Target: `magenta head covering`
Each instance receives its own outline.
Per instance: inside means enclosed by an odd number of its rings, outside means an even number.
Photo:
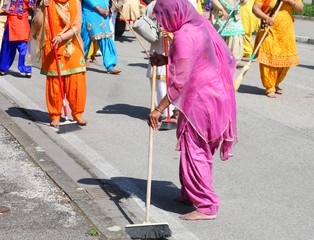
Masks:
[[[193,6],[188,0],[180,1],[173,0],[163,1],[158,0],[154,8],[153,14],[155,15],[158,22],[166,31],[170,32],[174,32],[180,29],[183,24],[194,22],[200,24],[199,17],[198,13]]]
[[[207,142],[221,140],[222,144],[220,148],[221,152],[221,158],[225,160],[232,155],[232,145],[237,141],[236,122],[236,112],[235,97],[233,85],[233,79],[235,72],[236,60],[228,47],[209,21],[204,17],[198,13],[191,3],[186,0],[157,0],[153,13],[160,25],[167,31],[174,33],[174,38],[170,46],[169,53],[169,85],[167,91],[168,96],[170,100],[183,114],[200,136]],[[183,129],[177,128],[177,134],[179,142]]]

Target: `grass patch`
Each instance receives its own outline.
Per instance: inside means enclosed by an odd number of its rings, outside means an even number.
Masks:
[[[301,12],[293,12],[294,16],[295,15],[310,17],[314,17],[314,5],[312,4],[304,4],[304,7],[303,12],[299,13]]]
[[[93,236],[99,236],[100,234],[99,230],[95,227],[93,226],[92,226],[88,229],[87,233],[88,235]]]

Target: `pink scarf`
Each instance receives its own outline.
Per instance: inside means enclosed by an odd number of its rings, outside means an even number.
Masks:
[[[232,156],[232,146],[237,140],[235,95],[233,85],[233,79],[235,72],[236,61],[230,50],[223,40],[218,34],[209,21],[198,13],[192,5],[186,0],[157,0],[153,13],[159,23],[166,31],[174,33],[174,39],[170,46],[169,55],[169,85],[167,91],[170,101],[184,114],[186,118],[201,137],[207,142],[216,141],[218,140],[223,141],[220,148],[221,152],[221,158],[225,160]]]

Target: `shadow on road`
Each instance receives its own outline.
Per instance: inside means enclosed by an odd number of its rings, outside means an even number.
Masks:
[[[119,114],[126,115],[130,117],[139,119],[144,120],[146,120],[150,111],[150,109],[145,107],[129,105],[130,104],[113,104],[115,105],[110,105],[106,106],[101,110],[99,110],[95,113],[104,114]]]
[[[300,64],[296,67],[307,68],[313,70],[314,70],[314,65],[310,65]]]
[[[27,109],[19,107],[11,107],[4,111],[11,117],[17,117],[29,120],[35,122],[46,124],[49,124],[50,122],[50,118],[48,113],[40,110],[34,109]]]
[[[148,64],[142,63],[131,63],[133,64],[128,64],[128,66],[130,66],[135,67],[133,66],[137,67],[140,67],[146,69],[148,68]]]
[[[122,208],[120,200],[123,198],[128,198],[131,196],[136,196],[144,202],[146,201],[146,179],[140,179],[125,177],[115,177],[110,180],[104,179],[99,179],[87,178],[78,180],[79,184],[97,185],[101,187],[114,203],[126,219],[132,224],[133,222],[127,214]],[[171,212],[179,214],[184,214],[196,209],[192,206],[191,206],[175,201],[175,198],[179,196],[180,192],[179,188],[171,182],[167,181],[162,181],[152,180],[151,197],[151,205],[168,212]],[[127,187],[128,192],[123,191],[117,184],[122,184]]]
[[[265,95],[265,90],[261,88],[247,85],[240,85],[240,88],[238,90],[239,93],[244,93],[258,95]]]
[[[124,42],[134,42],[132,41],[136,40],[135,36],[129,37],[131,36],[119,36],[121,37],[116,37],[115,40],[116,41],[123,43]]]

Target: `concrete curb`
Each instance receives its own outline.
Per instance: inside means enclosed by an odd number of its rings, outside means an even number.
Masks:
[[[63,169],[58,166],[52,158],[43,151],[38,149],[40,148],[36,142],[16,123],[13,121],[3,109],[7,109],[3,106],[13,105],[6,97],[0,94],[0,124],[16,139],[33,161],[37,165],[62,189],[73,202],[101,233],[105,237],[101,239],[114,240],[126,240],[131,238],[122,230],[109,231],[108,228],[116,225],[111,218],[107,216],[102,209],[90,194],[83,189],[64,172]],[[20,115],[24,115],[21,111]]]
[[[314,39],[309,37],[301,36],[296,36],[296,41],[300,43],[310,44],[314,44]]]

